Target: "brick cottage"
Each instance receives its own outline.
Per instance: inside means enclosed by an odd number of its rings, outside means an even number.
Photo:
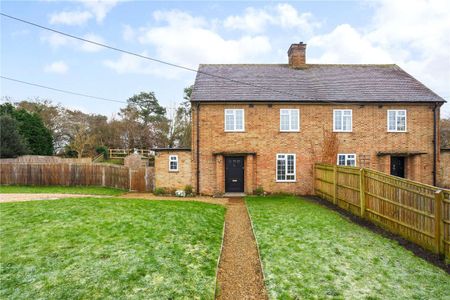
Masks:
[[[233,192],[252,193],[258,186],[269,192],[285,192],[299,194],[311,194],[313,190],[313,166],[315,162],[330,162],[342,165],[366,167],[429,184],[435,184],[439,159],[439,110],[444,100],[395,64],[384,65],[306,64],[306,43],[292,44],[288,52],[288,64],[200,64],[192,95],[192,149],[157,149],[155,170],[157,187],[181,188],[185,185],[192,185],[195,191],[209,195]]]

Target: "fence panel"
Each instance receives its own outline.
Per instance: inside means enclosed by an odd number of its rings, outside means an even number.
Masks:
[[[50,185],[71,186],[104,186],[136,191],[143,192],[148,192],[153,190],[153,184],[154,172],[153,168],[142,168],[130,171],[129,167],[103,164],[76,164],[54,163],[2,163],[0,166],[0,184],[9,185],[27,185],[46,186]]]
[[[315,184],[315,190],[318,195],[322,198],[334,203],[334,192],[335,194],[334,187],[334,167],[329,165],[316,164],[314,172],[315,176],[314,180]]]
[[[337,183],[336,181],[337,197],[336,202],[338,206],[347,210],[355,214],[359,214],[360,210],[360,191],[359,182],[360,170],[355,168],[349,167],[337,166],[337,171],[336,175]]]
[[[371,221],[383,227],[389,231],[402,236],[411,241],[437,253],[442,253],[450,258],[450,191],[419,183],[409,180],[389,175],[373,170],[329,165],[325,164],[315,164],[315,190],[317,195],[337,205],[342,208]]]
[[[444,191],[444,195],[442,211],[442,242],[445,255],[450,258],[450,191]]]
[[[367,189],[365,190],[366,198],[366,215],[368,219],[430,250],[435,250],[436,246],[435,227],[436,227],[435,208],[435,193],[438,189],[434,187],[420,184],[415,182],[371,170],[366,170],[366,175]]]

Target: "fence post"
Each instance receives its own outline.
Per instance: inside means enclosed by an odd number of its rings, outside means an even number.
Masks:
[[[336,206],[337,202],[337,173],[338,175],[337,170],[337,166],[335,165],[333,165],[333,169],[334,175],[333,179],[334,187],[333,198],[333,202]]]
[[[360,192],[360,215],[363,219],[365,216],[365,205],[366,207],[365,198],[365,171],[363,167],[362,169],[361,167],[359,176],[360,176],[359,180]]]
[[[316,190],[316,181],[317,183],[316,176],[316,168],[317,164],[315,163],[313,166],[313,195],[316,195],[317,197]]]
[[[435,193],[435,208],[434,213],[435,219],[434,217],[435,225],[435,241],[436,253],[440,254],[441,253],[443,252],[443,241],[442,220],[442,206],[444,195],[443,191],[438,189]]]
[[[105,166],[102,166],[102,186],[105,186],[106,184],[106,179],[105,170]]]
[[[129,191],[132,191],[132,172],[131,168],[128,168],[129,174]]]

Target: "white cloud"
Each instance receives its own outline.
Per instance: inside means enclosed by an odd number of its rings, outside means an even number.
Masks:
[[[199,63],[239,63],[260,62],[263,55],[271,52],[271,46],[269,40],[266,36],[243,36],[237,39],[226,39],[209,26],[212,25],[202,18],[194,17],[184,11],[156,11],[153,16],[156,21],[163,23],[161,26],[142,28],[136,31],[137,39],[142,45],[149,45],[155,49],[157,58],[196,69]],[[116,61],[108,61],[104,64],[120,73],[138,73],[157,74],[166,77],[173,77],[178,75],[181,71],[171,68],[171,69],[152,63],[150,65],[139,63],[139,59],[123,55]]]
[[[90,10],[95,16],[98,23],[101,23],[109,12],[118,2],[119,1],[113,0],[80,0],[86,8]]]
[[[50,16],[49,24],[53,24],[76,25],[82,25],[86,23],[93,16],[90,12],[86,11],[64,11],[56,13],[55,13]]]
[[[261,9],[257,9],[250,7],[246,9],[244,15],[227,17],[223,23],[225,28],[233,29],[237,29],[252,33],[257,33],[264,32],[268,26],[277,26],[286,29],[292,29],[301,30],[303,34],[310,34],[314,28],[320,27],[320,23],[314,20],[313,16],[310,12],[300,13],[291,4],[278,4],[277,6]]]
[[[374,46],[368,38],[363,35],[354,28],[348,24],[343,24],[338,26],[330,33],[313,37],[308,42],[308,46],[320,48],[325,50],[323,54],[318,58],[314,59],[308,59],[308,61],[312,63],[316,62],[327,63],[359,63],[363,64],[374,63],[394,63],[388,52],[380,47]]]
[[[58,48],[69,44],[73,41],[71,38],[55,33],[50,33],[52,34],[42,36],[41,39],[41,41],[48,43],[52,48]]]
[[[80,46],[80,50],[87,52],[97,52],[103,50],[104,48],[91,43],[83,42],[82,42]],[[91,33],[84,35],[83,38],[91,41],[103,44],[105,44],[105,41],[101,36]]]
[[[72,10],[57,12],[50,15],[50,24],[77,25],[83,25],[87,23],[90,19],[95,18],[98,23],[102,23],[109,11],[119,2],[116,0],[76,0],[83,5],[80,7],[76,10]]]
[[[126,42],[133,41],[135,38],[135,34],[136,36],[135,30],[129,25],[125,25],[123,26],[122,37]]]
[[[397,1],[381,0],[372,4],[375,11],[372,21],[366,28],[354,28],[347,24],[340,25],[328,33],[311,38],[308,43],[311,48],[322,53],[317,58],[308,60],[311,62],[332,63],[395,63],[443,97],[448,99],[450,95],[450,52],[450,2],[446,0],[423,0],[411,1],[403,0]],[[450,104],[445,104],[444,113],[450,114]]]
[[[30,30],[26,29],[20,29],[22,30],[18,30],[11,32],[11,37],[15,37],[28,35],[30,34]]]
[[[44,71],[48,73],[64,74],[67,73],[68,69],[68,67],[66,63],[62,61],[56,61],[52,63],[45,66],[44,67]]]
[[[106,66],[114,70],[120,74],[132,73],[139,74],[152,74],[152,69],[150,63],[141,58],[134,56],[126,54],[121,54],[118,60],[106,60],[102,63]],[[149,53],[145,51],[140,54],[146,57]]]
[[[48,43],[52,48],[57,49],[61,47],[70,47],[73,49],[79,50],[85,52],[97,52],[103,50],[103,47],[92,44],[91,43],[83,42],[55,33],[50,33],[52,34],[42,36],[41,41]],[[82,37],[85,39],[104,44],[106,43],[104,39],[100,36],[96,34],[92,33],[87,34]]]

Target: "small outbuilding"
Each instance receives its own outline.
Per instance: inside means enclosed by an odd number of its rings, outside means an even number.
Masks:
[[[191,148],[156,148],[152,149],[155,153],[155,188],[178,189],[183,189],[187,186],[192,184],[192,176],[191,171],[192,161]]]

